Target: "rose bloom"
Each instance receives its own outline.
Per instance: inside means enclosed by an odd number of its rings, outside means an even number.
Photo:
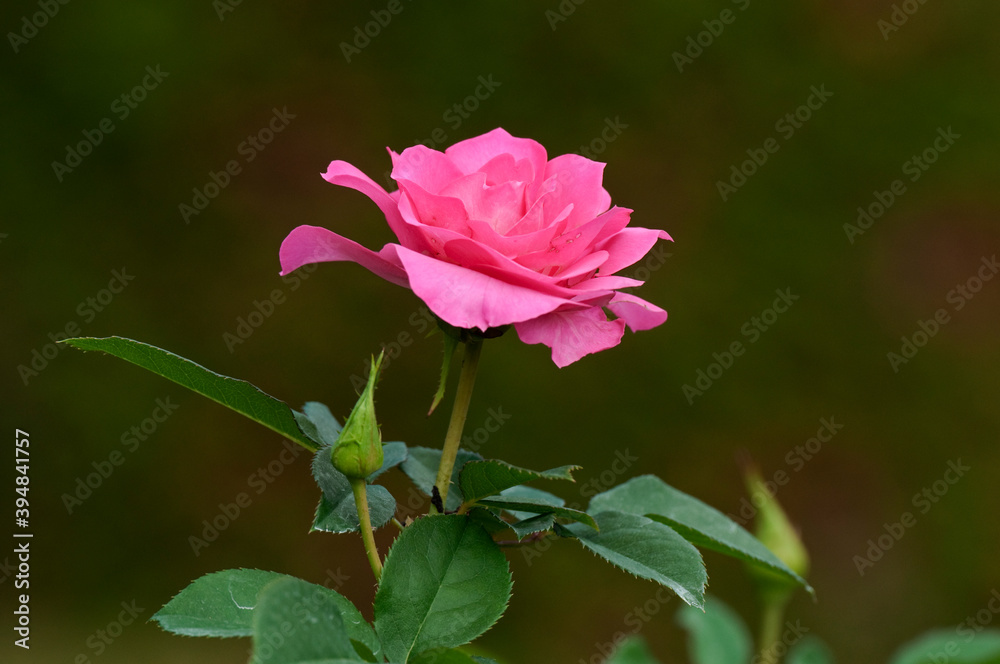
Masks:
[[[513,325],[520,339],[529,344],[541,343],[551,348],[553,361],[560,367],[620,343],[626,324],[632,331],[647,330],[665,322],[668,312],[620,289],[638,286],[644,282],[615,274],[641,259],[659,239],[672,239],[663,230],[629,227],[631,209],[610,206],[611,198],[602,185],[604,165],[572,153],[548,159],[545,148],[534,140],[514,137],[500,129],[458,143],[441,152],[418,145],[390,155],[398,190],[390,193],[353,166],[343,161],[332,161],[323,177],[332,184],[353,188],[369,197],[378,206],[399,242],[387,244],[377,253],[324,228],[306,225],[295,228],[280,245],[282,275],[312,262],[353,261],[391,282],[410,289],[440,318],[454,327],[480,330]]]

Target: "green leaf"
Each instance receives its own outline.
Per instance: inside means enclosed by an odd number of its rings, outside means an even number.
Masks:
[[[517,467],[498,460],[486,460],[467,463],[459,475],[459,483],[465,502],[470,503],[482,498],[499,494],[504,490],[536,479],[557,479],[574,481],[571,472],[581,467],[571,465],[540,472]]]
[[[962,635],[953,628],[933,630],[902,646],[892,658],[889,664],[933,664],[946,661],[950,664],[995,664],[1000,661],[1000,630],[987,628],[974,633],[971,637]]]
[[[381,475],[404,462],[407,457],[407,446],[402,442],[395,441],[383,443],[383,464],[377,471],[368,476],[367,481],[371,482]]]
[[[352,645],[349,632],[341,615],[342,611],[341,596],[323,587],[290,577],[285,577],[268,584],[260,594],[258,604],[253,617],[253,664],[300,664],[320,660],[339,659],[357,662],[363,661]]]
[[[348,478],[333,467],[330,446],[325,446],[314,454],[312,466],[313,476],[322,491],[322,495],[316,511],[312,530],[336,533],[355,532],[359,530],[360,524],[355,497]],[[396,509],[395,499],[385,487],[378,485],[369,485],[366,492],[373,529],[384,525],[394,516]]]
[[[479,657],[474,657],[459,650],[453,649],[432,649],[424,652],[409,660],[410,664],[475,664],[479,663],[496,664],[495,660],[490,660]]]
[[[333,415],[327,406],[319,402],[307,402],[303,408],[303,414],[315,427],[319,440],[322,445],[331,445],[335,444],[342,429],[342,425],[338,421]]]
[[[516,500],[523,500],[534,503],[549,505],[555,507],[561,507],[565,506],[565,500],[558,496],[549,492],[531,487],[521,485],[512,487],[501,492],[501,496]],[[508,512],[518,519],[522,520],[534,517],[536,514],[532,512],[523,512],[515,510]]]
[[[401,466],[402,470],[424,494],[431,496],[441,458],[441,450],[422,447],[410,447],[408,451],[408,456]],[[452,485],[448,492],[447,501],[445,507],[445,511],[455,511],[462,505],[463,497],[458,482],[461,470],[467,462],[482,459],[481,455],[460,448],[457,454],[452,475]]]
[[[481,527],[461,515],[435,515],[420,518],[403,530],[388,553],[374,604],[375,628],[383,644],[385,655],[392,660],[411,661],[416,654],[435,648],[450,648],[465,644],[479,636],[493,625],[505,610],[512,587],[509,566],[504,554]]]
[[[530,535],[552,529],[555,523],[555,513],[549,513],[536,515],[527,519],[522,520],[510,525],[510,528],[514,531],[519,541]]]
[[[700,611],[691,607],[682,607],[677,614],[677,622],[689,633],[688,650],[692,664],[747,664],[751,658],[753,646],[752,638],[745,624],[739,615],[719,600],[710,596],[706,601],[705,611]]]
[[[190,584],[158,611],[152,618],[166,631],[187,636],[234,637],[252,636],[252,615],[261,591],[267,584],[285,576],[277,573],[252,569],[233,569],[209,574],[201,577]]]
[[[578,538],[582,545],[620,568],[639,577],[655,581],[671,589],[686,603],[699,608],[704,608],[704,589],[707,583],[707,575],[700,553],[685,539],[666,525],[638,515],[608,511],[599,513],[595,517],[601,532],[596,532],[578,524],[572,524],[566,527]]]
[[[632,636],[621,643],[614,653],[611,658],[606,661],[606,664],[660,664],[660,661],[654,658],[643,638],[636,636]]]
[[[554,506],[548,502],[537,501],[524,498],[516,498],[503,495],[479,500],[477,505],[501,509],[511,512],[522,512],[534,514],[553,514],[557,517],[564,518],[584,524],[596,530],[598,529],[598,522],[588,513],[565,507]]]
[[[757,564],[795,580],[812,593],[813,589],[807,582],[790,569],[750,533],[717,510],[698,500],[670,486],[655,476],[647,475],[634,478],[606,492],[594,496],[588,508],[590,513],[612,510],[645,516],[670,526],[695,545],[725,554],[747,562]]]
[[[253,617],[256,609],[262,602],[263,591],[273,583],[285,579],[291,579],[308,588],[312,594],[335,606],[350,639],[361,643],[378,657],[381,653],[381,646],[374,632],[351,602],[334,591],[278,573],[252,569],[235,569],[208,574],[194,581],[152,617],[166,631],[187,636],[230,637],[245,637],[254,635]]]
[[[501,518],[498,510],[491,510],[486,508],[474,507],[465,514],[473,521],[485,529],[488,533],[492,534],[509,531],[512,526]]]
[[[248,382],[220,375],[184,358],[156,347],[126,338],[110,337],[106,338],[74,338],[63,340],[66,344],[85,351],[97,350],[105,352],[137,365],[217,402],[269,428],[294,442],[314,451],[320,446],[301,430],[291,408],[285,403],[268,395]]]
[[[818,638],[810,635],[806,635],[799,641],[792,645],[785,660],[785,664],[835,664],[835,660],[831,652],[825,644]]]

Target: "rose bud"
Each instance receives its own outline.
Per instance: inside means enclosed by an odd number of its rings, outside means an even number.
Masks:
[[[368,381],[355,406],[348,418],[332,450],[332,465],[350,479],[364,479],[379,469],[383,463],[383,450],[381,436],[374,409],[374,392],[384,354],[381,352],[377,360],[373,359]]]

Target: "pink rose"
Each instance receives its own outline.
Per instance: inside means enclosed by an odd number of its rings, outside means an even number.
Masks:
[[[513,324],[522,342],[545,344],[552,349],[552,360],[560,367],[620,343],[626,325],[634,331],[650,329],[666,321],[667,311],[618,289],[641,286],[643,282],[614,274],[640,260],[659,239],[672,239],[662,230],[628,227],[631,209],[610,206],[610,197],[602,185],[604,165],[572,153],[549,160],[543,146],[533,140],[513,137],[500,129],[460,142],[440,152],[418,145],[397,154],[390,150],[398,191],[389,193],[353,166],[343,161],[332,161],[323,177],[330,183],[353,188],[370,197],[381,210],[398,241],[375,252],[323,228],[305,225],[294,229],[281,244],[280,259],[283,275],[312,262],[353,261],[391,282],[411,289],[437,316],[455,327],[481,330]],[[617,317],[609,321],[605,309]]]

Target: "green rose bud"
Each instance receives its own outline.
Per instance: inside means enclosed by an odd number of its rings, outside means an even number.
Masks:
[[[332,450],[332,463],[334,467],[349,478],[362,480],[380,468],[383,463],[383,450],[381,436],[376,418],[374,404],[374,392],[384,354],[380,353],[378,359],[372,359],[371,369],[367,384],[347,420]]]
[[[758,509],[756,520],[755,536],[783,562],[793,571],[803,578],[809,570],[809,557],[796,528],[792,525],[783,509],[761,477],[756,467],[749,464],[744,470],[748,491]],[[792,580],[773,572],[754,566],[749,569],[765,602],[782,603],[788,599],[797,586]]]

